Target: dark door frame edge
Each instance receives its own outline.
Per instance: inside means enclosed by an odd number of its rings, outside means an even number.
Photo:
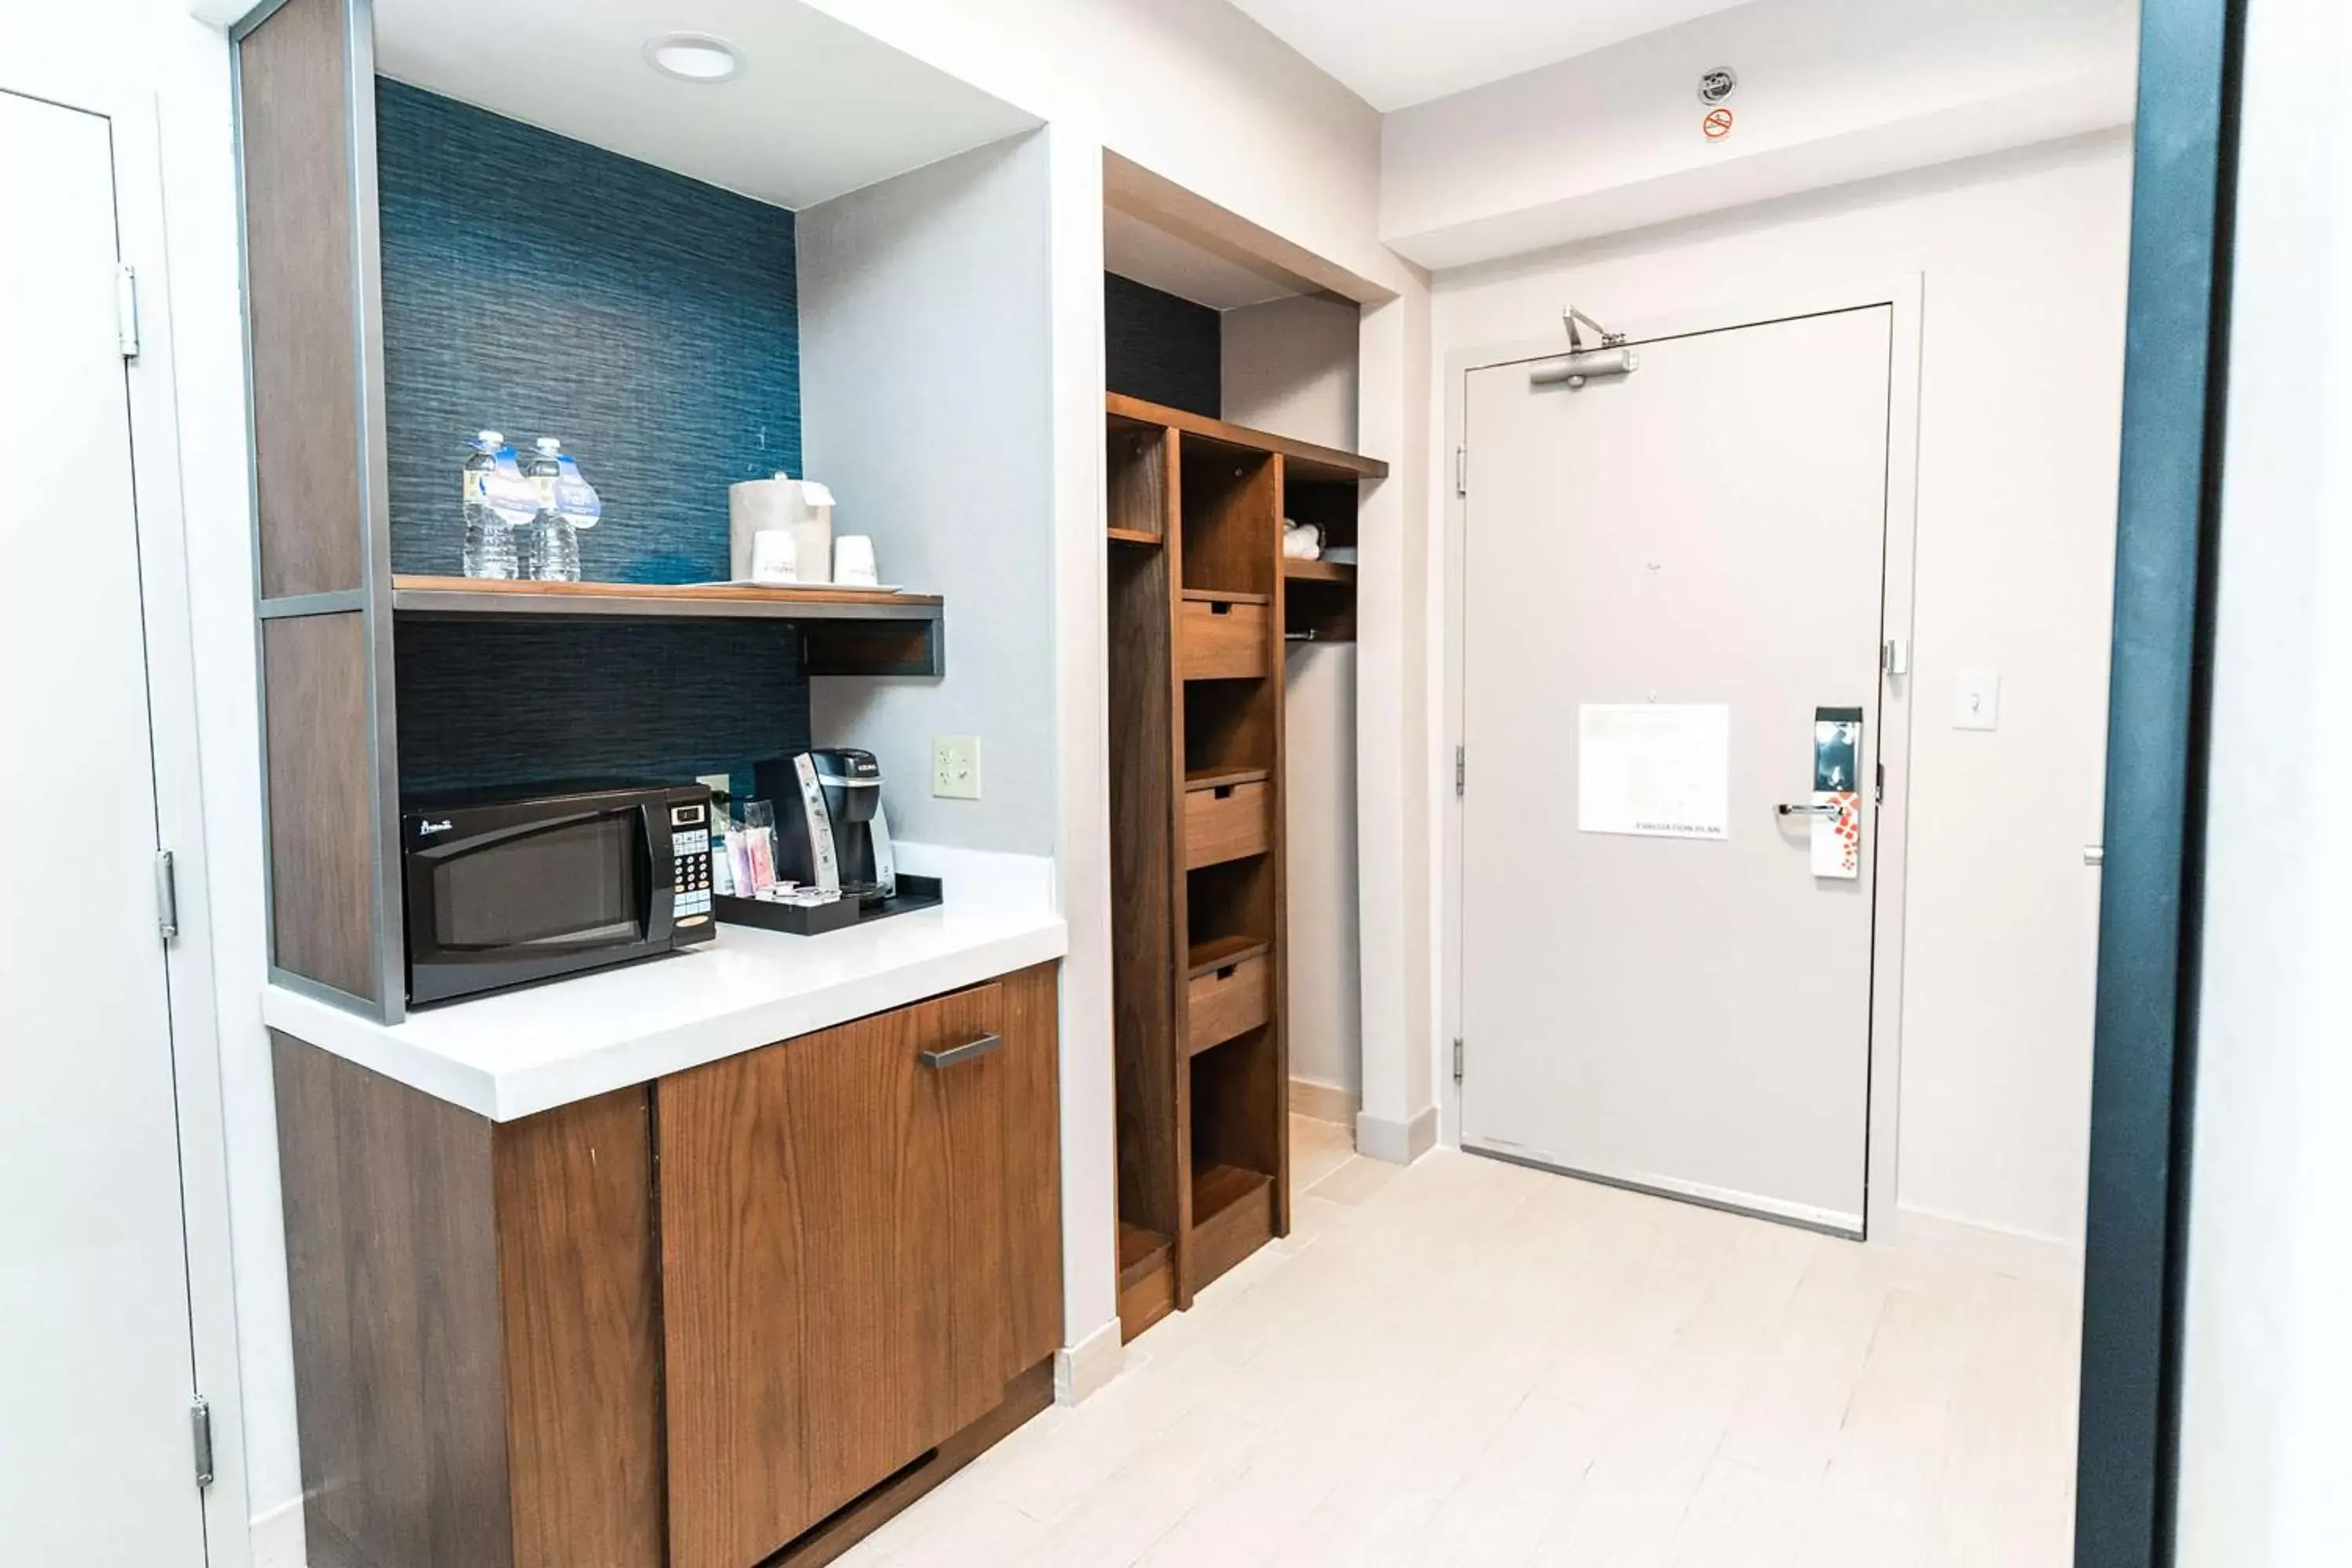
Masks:
[[[2168,1568],[2172,1561],[2203,876],[2204,806],[2224,419],[2240,76],[2245,0],[2143,0],[2122,435],[2085,1258],[2074,1562],[2078,1568]]]

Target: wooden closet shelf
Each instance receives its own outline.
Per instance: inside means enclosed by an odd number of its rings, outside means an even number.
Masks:
[[[1183,786],[1187,793],[1267,781],[1271,776],[1271,769],[1263,767],[1188,770]]]
[[[1266,1173],[1228,1164],[1209,1164],[1195,1171],[1193,1188],[1193,1226],[1197,1230],[1237,1203],[1264,1191],[1272,1182]]]
[[[1273,1218],[1273,1178],[1265,1173],[1228,1164],[1210,1164],[1195,1170],[1192,1193],[1192,1254],[1198,1277],[1195,1289],[1214,1280],[1270,1239],[1275,1232]]]
[[[1269,951],[1272,944],[1268,939],[1239,936],[1226,936],[1194,944],[1190,949],[1188,978],[1195,978]]]
[[[1175,1310],[1175,1284],[1172,1245],[1170,1237],[1122,1220],[1119,1225],[1119,1275],[1118,1310],[1123,1340],[1130,1340]]]
[[[1271,595],[1264,593],[1187,587],[1181,590],[1181,598],[1186,601],[1200,603],[1263,605],[1271,605]]]
[[[1357,580],[1357,568],[1354,564],[1322,561],[1285,558],[1282,563],[1282,574],[1286,581],[1353,586]]]
[[[1171,1245],[1169,1237],[1158,1232],[1121,1220],[1118,1228],[1120,1280],[1123,1287],[1134,1284],[1152,1269],[1164,1262]]]
[[[1388,477],[1389,464],[1351,452],[1290,438],[1117,394],[1108,394],[1106,402],[1108,414],[1115,418],[1175,429],[1180,432],[1230,445],[1281,455],[1292,474],[1307,479],[1345,481]]]
[[[1111,542],[1155,548],[1164,545],[1164,537],[1159,533],[1139,530],[1111,527],[1106,530],[1108,538]]]

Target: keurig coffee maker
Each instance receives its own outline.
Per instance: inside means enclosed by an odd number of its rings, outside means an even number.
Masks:
[[[871,752],[848,749],[820,749],[758,766],[755,775],[758,793],[773,803],[776,819],[777,873],[782,879],[841,892],[867,905],[877,905],[897,894],[897,877],[887,818],[881,800],[882,778],[878,763]]]

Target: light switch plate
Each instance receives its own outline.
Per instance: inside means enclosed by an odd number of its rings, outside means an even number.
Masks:
[[[977,736],[944,736],[933,738],[933,793],[936,797],[977,800],[982,795],[981,743]]]
[[[1961,730],[1993,731],[1999,729],[2000,678],[1997,673],[1983,671],[1961,671],[1957,679],[1953,727]]]

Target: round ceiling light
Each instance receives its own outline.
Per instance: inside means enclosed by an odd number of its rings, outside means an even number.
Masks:
[[[724,40],[709,35],[680,33],[649,39],[644,51],[649,63],[664,73],[684,80],[700,83],[722,82],[739,74],[742,68],[741,58],[734,47]]]

